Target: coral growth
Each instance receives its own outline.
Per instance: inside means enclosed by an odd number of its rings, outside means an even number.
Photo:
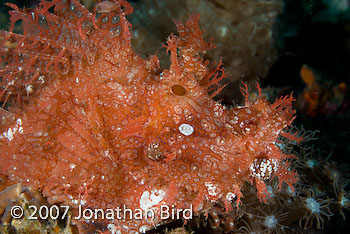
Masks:
[[[6,118],[0,129],[0,172],[13,180],[41,190],[51,203],[61,202],[75,207],[79,205],[104,209],[114,208],[152,210],[157,214],[153,219],[123,219],[116,222],[108,220],[110,228],[127,233],[145,231],[163,222],[159,216],[159,205],[166,205],[179,209],[192,208],[195,213],[207,210],[213,205],[206,201],[223,202],[226,212],[232,209],[231,202],[235,200],[235,206],[240,206],[241,190],[246,181],[257,187],[258,198],[262,201],[268,200],[265,180],[279,177],[278,188],[287,183],[292,189],[298,175],[289,166],[289,161],[293,156],[282,152],[278,146],[279,135],[294,141],[299,141],[300,137],[285,130],[293,122],[292,96],[281,97],[271,104],[262,97],[259,84],[257,88],[259,94],[255,100],[250,100],[247,86],[244,82],[241,87],[245,100],[245,105],[228,109],[211,99],[223,88],[220,81],[226,77],[221,61],[215,66],[211,66],[201,56],[205,51],[214,47],[212,43],[204,42],[199,24],[199,14],[191,15],[186,23],[175,21],[180,36],[171,35],[164,46],[171,55],[171,69],[160,68],[158,57],[154,56],[144,60],[132,51],[130,26],[125,16],[133,11],[131,5],[125,1],[105,1],[98,4],[92,14],[76,1],[41,1],[36,10],[21,10],[11,3],[11,32],[1,32],[1,102],[13,118]],[[12,33],[16,21],[22,21],[23,34]]]
[[[313,71],[312,69],[305,65],[303,65],[300,74],[302,79],[306,86],[302,93],[298,99],[298,107],[302,109],[307,114],[314,117],[318,115],[324,115],[328,116],[342,113],[347,107],[346,92],[347,94],[348,88],[346,82],[341,82],[337,84],[332,81],[323,81],[320,79],[320,75]]]
[[[328,219],[333,215],[330,210],[330,200],[328,199],[324,199],[320,198],[318,194],[314,194],[316,193],[311,189],[308,189],[305,197],[302,197],[302,201],[304,208],[306,211],[302,219],[301,218],[299,222],[301,226],[302,222],[304,227],[305,228],[313,224],[314,220],[316,220],[318,230],[319,229],[324,228],[324,218],[328,218]]]

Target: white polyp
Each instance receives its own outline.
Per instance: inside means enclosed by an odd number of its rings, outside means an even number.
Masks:
[[[308,209],[313,213],[320,213],[320,204],[313,198],[307,198],[306,201]]]
[[[265,220],[264,224],[265,222],[265,226],[271,229],[271,228],[275,228],[277,226],[278,222],[278,221],[274,215],[269,215],[271,216],[266,216]]]

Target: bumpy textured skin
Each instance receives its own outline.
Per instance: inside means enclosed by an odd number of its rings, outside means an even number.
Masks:
[[[130,25],[124,16],[133,11],[126,1],[107,2],[97,6],[98,11],[91,13],[76,1],[55,1],[49,2],[42,1],[37,9],[24,11],[11,4],[14,9],[11,13],[12,27],[17,20],[23,20],[24,34],[2,32],[2,70],[1,99],[12,113],[12,118],[2,122],[0,140],[0,171],[12,179],[42,190],[52,203],[61,202],[72,205],[81,204],[97,208],[127,207],[132,209],[157,207],[163,204],[174,205],[178,208],[189,208],[192,203],[195,212],[201,212],[205,200],[230,202],[236,197],[238,204],[241,194],[240,189],[245,181],[255,183],[260,198],[264,200],[265,188],[264,180],[275,176],[279,177],[280,184],[284,182],[291,186],[297,180],[296,173],[289,170],[287,159],[293,156],[282,154],[276,143],[279,135],[298,140],[283,130],[292,122],[294,112],[291,107],[292,97],[281,98],[271,105],[260,96],[255,100],[249,100],[248,88],[242,83],[242,92],[246,99],[246,106],[228,109],[211,99],[223,88],[218,82],[225,77],[221,64],[213,68],[208,68],[208,63],[200,58],[200,53],[214,46],[204,41],[198,23],[199,15],[192,15],[186,23],[175,22],[180,36],[170,35],[165,46],[171,54],[171,66],[169,70],[160,68],[156,55],[144,61],[130,47]],[[121,228],[125,232],[145,230],[145,225],[159,224],[160,219],[154,220],[125,220]],[[53,15],[47,10],[54,7]]]

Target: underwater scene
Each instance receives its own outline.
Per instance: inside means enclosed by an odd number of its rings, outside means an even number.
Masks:
[[[306,234],[348,233],[350,215],[350,0],[1,0],[0,5],[0,234],[206,234],[274,234],[291,233]]]

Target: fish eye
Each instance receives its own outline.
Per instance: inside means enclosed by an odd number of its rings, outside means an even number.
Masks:
[[[186,94],[186,90],[183,86],[179,85],[173,85],[171,88],[173,94],[177,95],[178,96],[184,96]]]

